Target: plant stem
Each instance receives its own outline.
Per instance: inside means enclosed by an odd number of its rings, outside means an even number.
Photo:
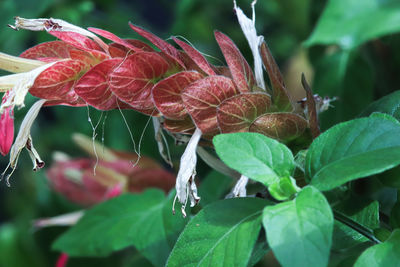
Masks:
[[[377,244],[381,243],[381,241],[375,237],[375,235],[367,228],[360,224],[343,214],[335,210],[333,210],[334,218],[338,221],[353,229],[367,238],[371,241]]]

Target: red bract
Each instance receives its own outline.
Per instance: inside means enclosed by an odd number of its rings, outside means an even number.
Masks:
[[[170,56],[183,67],[185,66],[182,61],[181,58],[179,51],[173,46],[155,35],[148,31],[147,31],[142,28],[137,26],[130,23],[129,22],[129,26],[140,35],[147,39],[164,53]]]
[[[98,51],[93,51],[89,52],[80,50],[71,50],[70,53],[70,58],[76,60],[80,61],[84,63],[88,66],[90,67],[94,66],[102,61],[110,58],[111,57],[106,54]]]
[[[116,66],[122,62],[123,58],[116,58],[112,59],[106,60],[97,65],[92,68],[81,77],[75,85],[74,90],[78,96],[79,96],[88,104],[98,109],[103,110],[107,110],[114,109],[119,107],[124,108],[129,106],[118,100],[116,96],[111,92],[109,82],[109,74],[114,68]]]
[[[182,98],[186,108],[199,129],[205,134],[213,134],[218,133],[217,112],[217,106],[222,103],[225,99],[229,98],[239,93],[232,80],[223,76],[209,76],[205,78],[194,82],[184,89],[182,93]]]
[[[70,58],[70,51],[74,50],[78,50],[76,48],[62,41],[50,41],[52,42],[47,42],[40,44],[28,49],[22,53],[21,53],[20,57],[32,59],[37,59],[48,58],[61,59]]]
[[[299,115],[291,113],[285,113],[273,113],[265,114],[257,118],[250,127],[250,132],[257,132],[278,140],[285,142],[294,139],[302,134],[308,126],[307,121]]]
[[[192,134],[194,131],[196,126],[193,123],[192,119],[188,116],[183,120],[173,120],[165,119],[164,123],[163,124],[164,129],[165,129],[173,133]]]
[[[139,52],[143,50],[139,48],[128,42],[127,41],[120,38],[114,34],[105,30],[100,29],[96,28],[87,28],[91,31],[103,37],[123,46],[136,52]]]
[[[45,70],[37,77],[33,86],[30,90],[30,93],[35,96],[44,99],[55,100],[59,100],[68,103],[76,103],[79,99],[78,95],[76,95],[72,89],[76,81],[82,74],[88,70],[88,66],[81,61],[71,59],[58,62],[49,68]]]
[[[238,95],[234,96],[223,101],[218,107],[217,114],[218,124],[221,131],[223,133],[244,132],[248,132],[250,126],[258,116],[267,113],[269,108],[271,104],[270,96],[265,93],[245,93]]]
[[[50,34],[65,42],[66,43],[71,45],[76,48],[86,51],[93,51],[105,52],[99,45],[99,44],[87,37],[81,34],[73,32],[55,31],[49,31]]]
[[[265,41],[260,48],[260,52],[263,62],[265,68],[266,68],[268,75],[270,79],[273,92],[274,99],[274,103],[280,110],[287,111],[292,111],[293,107],[288,93],[281,73]]]
[[[13,142],[14,136],[14,128],[13,107],[8,107],[10,108],[6,108],[0,116],[0,153],[4,156],[8,154],[11,148]],[[9,91],[3,95],[2,103],[4,103],[9,95]]]
[[[152,87],[162,78],[177,71],[177,66],[168,60],[159,53],[153,52],[139,52],[125,58],[122,63],[116,67],[110,75],[110,89],[118,98],[130,105],[136,110],[146,114],[156,116],[158,113],[152,100],[151,91]]]
[[[241,92],[245,92],[252,91],[254,86],[256,85],[254,75],[249,65],[239,50],[230,38],[219,31],[215,31],[215,37],[222,51],[230,70],[232,78],[237,86]]]
[[[185,119],[188,115],[182,100],[181,95],[182,91],[189,85],[193,82],[202,78],[203,78],[203,75],[197,72],[193,71],[184,71],[173,75],[159,82],[153,87],[152,92],[154,103],[159,111],[163,114],[166,118],[176,120],[181,120]]]
[[[130,54],[134,53],[134,51],[125,46],[118,43],[110,43],[108,49],[109,53],[111,57],[121,57],[123,58]],[[145,43],[139,40],[129,39],[125,39],[124,41],[141,50],[141,51],[154,52],[154,51],[155,50]]]
[[[207,74],[210,75],[216,75],[215,71],[213,70],[211,66],[204,57],[201,53],[191,46],[180,40],[176,38],[172,38],[186,53],[195,63],[199,68]]]

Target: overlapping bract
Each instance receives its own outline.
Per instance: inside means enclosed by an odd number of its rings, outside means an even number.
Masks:
[[[191,134],[197,126],[205,136],[212,136],[219,133],[256,131],[285,142],[301,136],[309,126],[307,116],[293,113],[294,106],[286,90],[281,74],[266,45],[261,45],[260,52],[270,79],[272,90],[263,91],[257,84],[254,74],[249,65],[231,39],[217,30],[215,36],[224,56],[228,66],[214,66],[195,48],[179,39],[173,38],[182,50],[165,41],[140,27],[130,24],[131,28],[159,49],[153,48],[142,41],[130,39],[122,39],[112,33],[101,29],[88,28],[94,33],[113,42],[107,44],[75,32],[70,32],[50,30],[49,32],[61,40],[39,44],[23,52],[20,57],[56,63],[41,73],[30,90],[31,95],[48,100],[45,105],[91,106],[100,110],[121,109],[132,109],[151,116],[164,116],[162,127],[173,133]]]

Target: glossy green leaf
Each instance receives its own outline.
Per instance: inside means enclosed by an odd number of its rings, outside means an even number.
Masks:
[[[336,125],[322,134],[312,143],[306,157],[306,164],[305,168],[306,174],[311,180],[311,184],[322,190],[329,190],[355,179],[366,177],[394,167],[400,163],[400,128],[399,124],[391,120],[380,117],[370,117],[350,121]]]
[[[173,194],[165,199],[164,193],[158,190],[148,190],[141,194],[135,195],[127,194],[110,200],[96,206],[87,212],[81,220],[53,243],[53,248],[66,253],[71,256],[106,256],[113,252],[133,245],[144,256],[155,266],[164,266],[170,252],[180,231],[186,222],[181,216],[173,216],[171,211]]]
[[[193,266],[247,266],[261,227],[261,215],[263,207],[269,203],[264,200],[256,198],[237,198],[218,201],[207,206],[202,210],[189,222],[179,238],[168,260],[167,267]]]
[[[266,231],[267,240],[277,259],[283,267],[310,266],[327,266],[329,257],[329,252],[331,247],[333,226],[333,215],[329,204],[321,192],[314,187],[308,186],[303,189],[294,200],[278,204],[274,206],[268,206],[264,209],[263,216],[263,224]]]
[[[385,113],[391,115],[397,119],[400,120],[400,90],[392,93],[383,97],[380,99],[370,104],[361,114],[361,116],[367,116],[375,112],[380,112]]]
[[[217,153],[221,160],[231,168],[250,178],[260,182],[268,186],[276,181],[278,181],[280,177],[285,177],[290,176],[295,166],[293,156],[290,150],[284,145],[275,140],[258,133],[234,133],[232,134],[222,134],[214,137],[213,142]]]
[[[400,2],[396,0],[364,0],[361,2],[358,0],[330,0],[327,5],[316,26],[312,34],[306,42],[307,45],[324,44],[337,44],[344,48],[352,48],[372,39],[375,39],[388,34],[400,31]]]
[[[381,267],[383,266],[388,267],[392,267],[399,266],[400,258],[400,230],[395,230],[392,234],[388,240],[383,243],[373,246],[364,251],[361,255],[357,260],[354,266],[357,267],[366,267],[364,266],[373,267]]]

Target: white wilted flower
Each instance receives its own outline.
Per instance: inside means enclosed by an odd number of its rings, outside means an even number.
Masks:
[[[180,162],[180,166],[177,177],[176,182],[176,195],[173,206],[177,198],[182,205],[181,210],[184,217],[186,217],[186,213],[185,211],[186,205],[189,199],[191,203],[191,207],[195,206],[200,200],[197,194],[197,188],[194,180],[196,173],[196,169],[197,159],[196,150],[202,134],[201,130],[198,127],[190,139],[188,144],[181,158]],[[174,206],[173,211],[174,213]]]
[[[169,151],[167,142],[163,133],[163,131],[160,124],[159,118],[155,117],[152,118],[152,119],[155,135],[155,139],[157,143],[160,155],[164,160],[167,163],[172,167],[173,166]]]
[[[9,181],[10,177],[14,171],[17,165],[19,156],[23,148],[26,148],[28,151],[33,163],[33,170],[35,171],[43,167],[44,163],[41,159],[39,155],[34,147],[32,142],[32,138],[30,134],[31,128],[41,108],[46,101],[47,100],[41,99],[33,104],[27,113],[22,122],[17,136],[13,145],[10,152],[10,160],[8,165],[6,169],[2,174],[0,180],[4,177],[9,167],[13,168],[11,172],[8,176],[7,174],[6,182],[8,186],[10,186]]]
[[[55,226],[71,226],[76,224],[84,214],[84,210],[79,210],[81,211],[77,211],[53,217],[48,218],[44,218],[38,219],[33,222],[35,228],[39,229],[40,228]]]
[[[249,180],[249,179],[247,176],[241,175],[240,179],[238,180],[233,189],[232,192],[227,195],[226,198],[242,197],[246,197],[247,196],[247,192],[246,187]]]
[[[29,90],[34,84],[36,79],[42,72],[57,62],[52,62],[45,65],[36,68],[28,72],[8,75],[0,78],[0,88],[2,83],[4,83],[12,85],[12,89],[10,92],[9,96],[5,102],[1,105],[0,110],[0,115],[6,108],[15,106],[20,107],[24,107],[24,100]]]
[[[258,36],[256,31],[255,24],[255,5],[257,1],[255,0],[251,3],[252,11],[252,19],[249,19],[237,5],[235,0],[234,1],[234,7],[239,23],[244,34],[248,42],[253,55],[254,61],[254,70],[257,83],[258,86],[265,90],[266,89],[264,80],[263,76],[262,61],[259,51],[259,45],[263,42],[264,38],[263,36]]]
[[[15,25],[7,25],[15,30],[24,29],[34,31],[53,31],[68,32],[72,32],[80,34],[91,38],[100,45],[103,49],[108,50],[108,47],[101,39],[91,32],[85,29],[67,22],[61,19],[47,18],[30,19],[22,18],[17,16],[15,19]]]

